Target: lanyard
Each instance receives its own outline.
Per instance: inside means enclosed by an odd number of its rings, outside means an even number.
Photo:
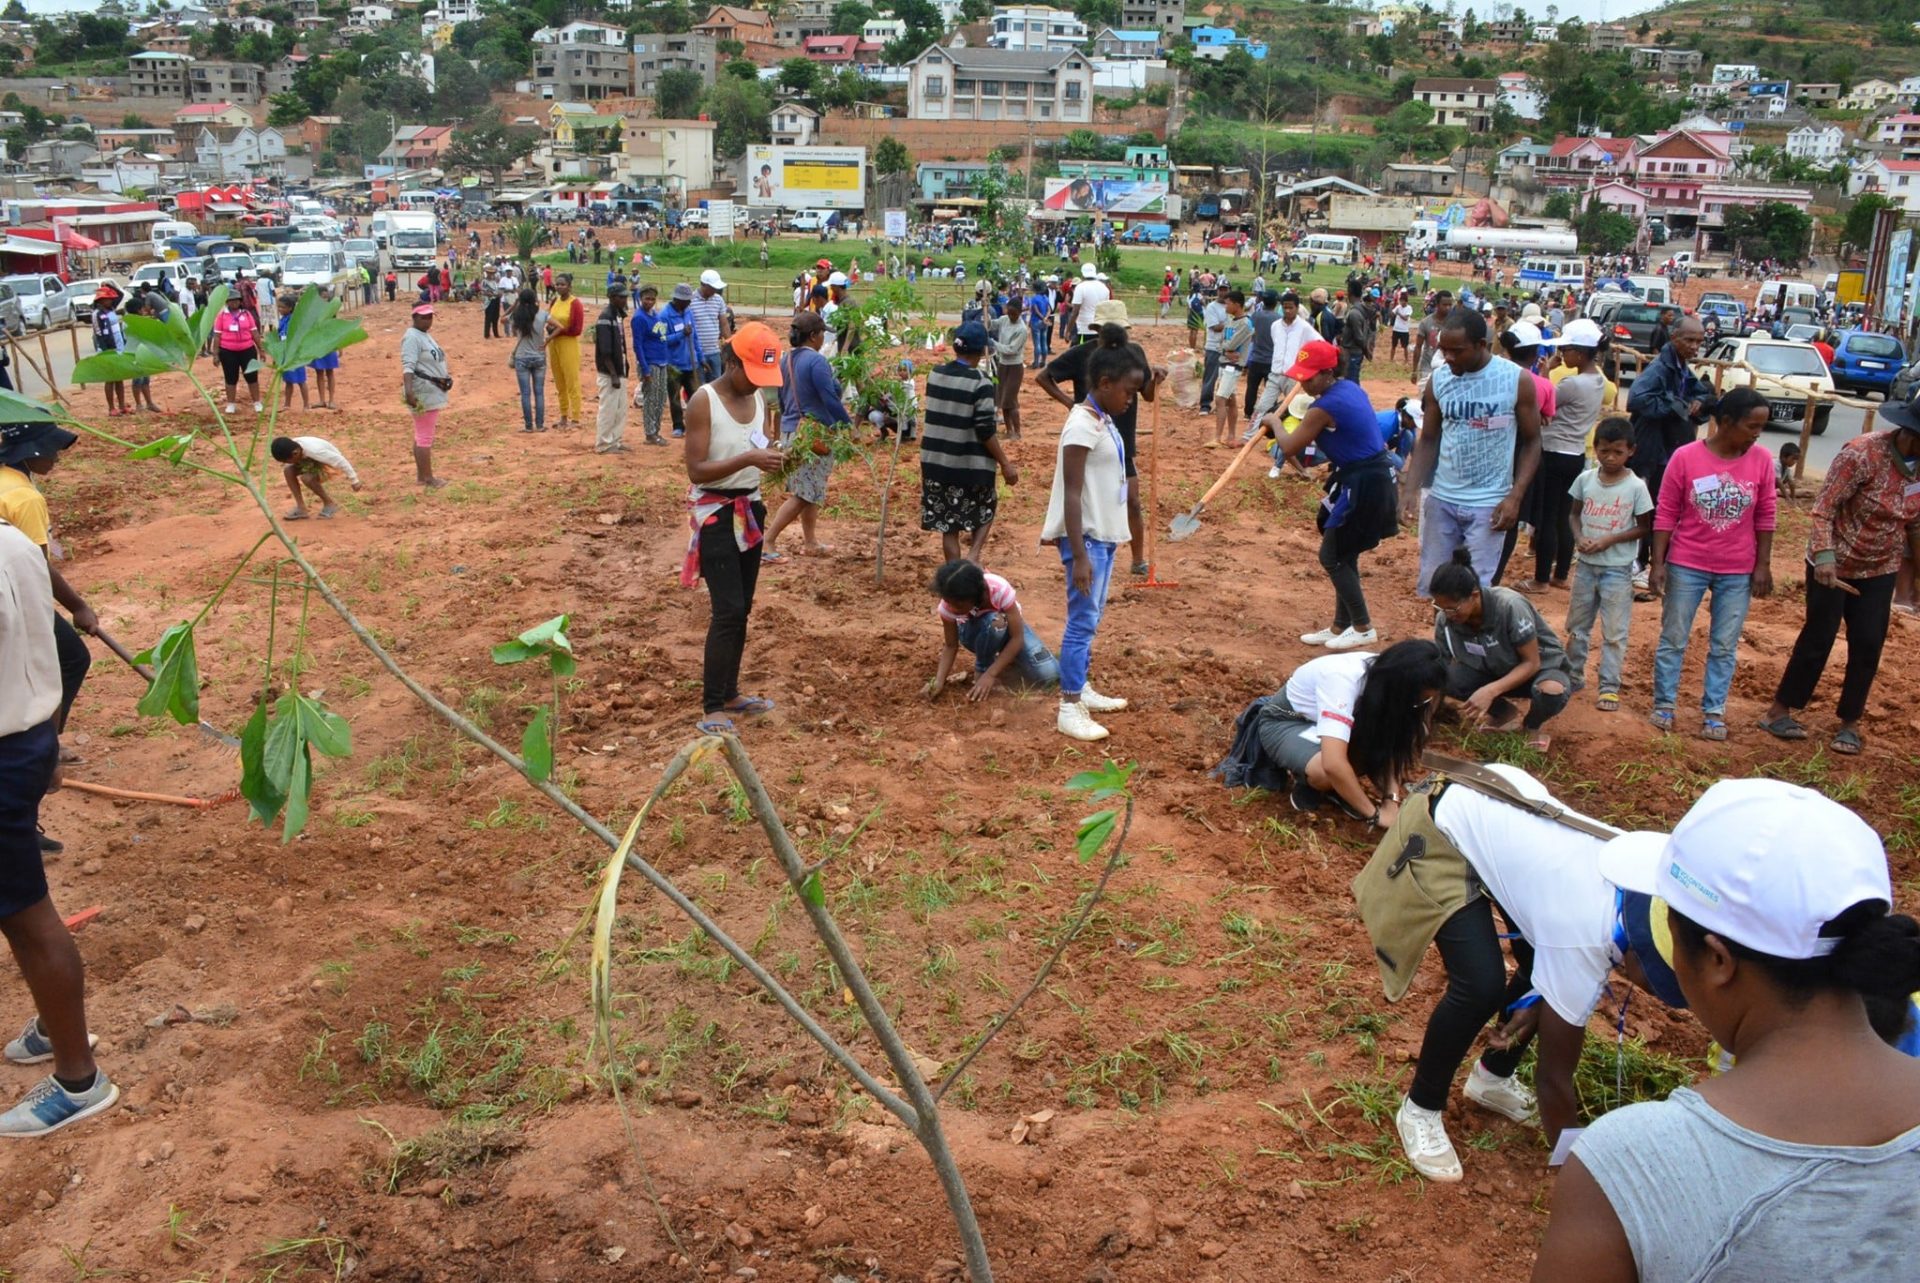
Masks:
[[[1125,466],[1126,454],[1124,441],[1113,418],[1100,406],[1090,393],[1084,403],[1098,418],[1101,424],[1106,430],[1113,445],[1120,464],[1121,481],[1119,491],[1119,502],[1124,505],[1127,498],[1127,486],[1125,478]]]

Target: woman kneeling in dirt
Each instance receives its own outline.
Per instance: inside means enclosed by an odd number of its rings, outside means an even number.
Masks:
[[[1489,1020],[1502,1021],[1464,1084],[1468,1101],[1518,1122],[1543,1122],[1550,1144],[1575,1123],[1579,1102],[1574,1080],[1586,1028],[1614,968],[1672,1008],[1687,1004],[1655,945],[1651,899],[1616,887],[1602,873],[1602,852],[1619,832],[1564,807],[1532,776],[1502,763],[1483,767],[1463,761],[1417,785],[1352,887],[1391,1002],[1405,996],[1430,944],[1437,945],[1447,973],[1447,991],[1428,1020],[1412,1083],[1396,1117],[1396,1128],[1411,1167],[1431,1181],[1461,1181],[1462,1167],[1447,1132],[1443,1114],[1458,1070]],[[1514,1075],[1536,1034],[1540,1047],[1532,1089]],[[1503,918],[1516,969],[1509,979],[1494,910]]]
[[[1468,720],[1492,730],[1511,730],[1517,725],[1527,734],[1529,747],[1544,752],[1551,742],[1544,724],[1566,707],[1573,687],[1561,641],[1528,598],[1509,588],[1483,587],[1464,547],[1432,575],[1431,589],[1436,615],[1435,638],[1449,663],[1445,694],[1461,701]],[[1516,699],[1527,699],[1529,706],[1523,717],[1512,703]]]
[[[1329,795],[1344,813],[1384,829],[1395,822],[1405,781],[1418,773],[1420,757],[1429,737],[1433,712],[1445,687],[1447,667],[1435,644],[1424,640],[1406,640],[1377,653],[1345,652],[1314,659],[1296,669],[1281,691],[1253,703],[1239,716],[1233,748],[1215,772],[1230,786],[1289,788],[1291,804],[1298,811],[1317,811]],[[1368,782],[1378,792],[1378,803],[1367,793]]]

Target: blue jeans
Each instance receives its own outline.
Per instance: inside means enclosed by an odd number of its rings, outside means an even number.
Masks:
[[[700,367],[700,380],[702,384],[712,382],[720,378],[724,370],[724,359],[721,353],[716,352],[704,355],[701,360]]]
[[[974,655],[976,672],[984,672],[996,661],[1008,643],[1008,630],[1004,615],[988,613],[958,623],[957,628],[960,645]],[[1061,665],[1030,625],[1023,629],[1022,649],[1013,666],[1030,685],[1049,687],[1057,686],[1060,680]]]
[[[1617,566],[1597,565],[1580,558],[1574,563],[1564,641],[1569,667],[1576,686],[1583,685],[1593,625],[1598,618],[1603,638],[1598,683],[1601,693],[1619,693],[1631,613],[1633,588],[1631,564]]]
[[[1091,648],[1106,603],[1117,544],[1088,538],[1083,541],[1092,567],[1091,591],[1083,594],[1074,586],[1072,572],[1074,559],[1070,539],[1062,538],[1057,545],[1067,576],[1067,620],[1062,640],[1059,661],[1061,690],[1064,696],[1078,697],[1087,685]]]
[[[1491,529],[1492,507],[1465,507],[1447,502],[1429,492],[1422,508],[1419,533],[1419,577],[1416,588],[1417,596],[1423,599],[1430,597],[1430,582],[1433,572],[1447,562],[1456,548],[1466,546],[1471,554],[1472,566],[1483,587],[1488,585],[1500,562],[1506,532]]]
[[[1666,573],[1662,626],[1654,663],[1654,709],[1674,710],[1689,635],[1702,599],[1711,593],[1709,639],[1702,704],[1704,714],[1723,717],[1735,669],[1737,644],[1750,608],[1751,574],[1715,574],[1668,563]]]
[[[524,427],[530,429],[545,426],[545,386],[547,362],[544,357],[530,359],[522,358],[514,360],[513,366],[519,389]]]
[[[1362,365],[1364,358],[1363,354],[1356,352],[1344,354],[1345,358],[1344,377],[1359,385]]]

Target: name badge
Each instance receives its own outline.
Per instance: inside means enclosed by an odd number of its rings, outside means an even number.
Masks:
[[[1484,657],[1487,653],[1485,645],[1469,641],[1464,643],[1465,650],[1470,654],[1475,656]]]
[[[769,447],[769,440],[763,432],[757,429],[749,435],[749,442],[757,449],[764,449]]]
[[[1904,488],[1903,495],[1907,498],[1912,498],[1920,494],[1920,481],[1916,481],[1907,484]]]
[[[1719,478],[1715,477],[1697,477],[1693,483],[1694,492],[1699,495],[1705,495],[1713,492],[1719,487]]]
[[[1515,417],[1511,414],[1496,414],[1488,417],[1487,421],[1488,429],[1495,431],[1505,431],[1515,426]]]

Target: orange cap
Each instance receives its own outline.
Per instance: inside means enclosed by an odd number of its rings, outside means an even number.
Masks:
[[[763,323],[755,321],[742,326],[729,341],[733,351],[744,367],[752,384],[763,387],[779,387],[783,380],[780,365],[780,344],[772,329]]]

